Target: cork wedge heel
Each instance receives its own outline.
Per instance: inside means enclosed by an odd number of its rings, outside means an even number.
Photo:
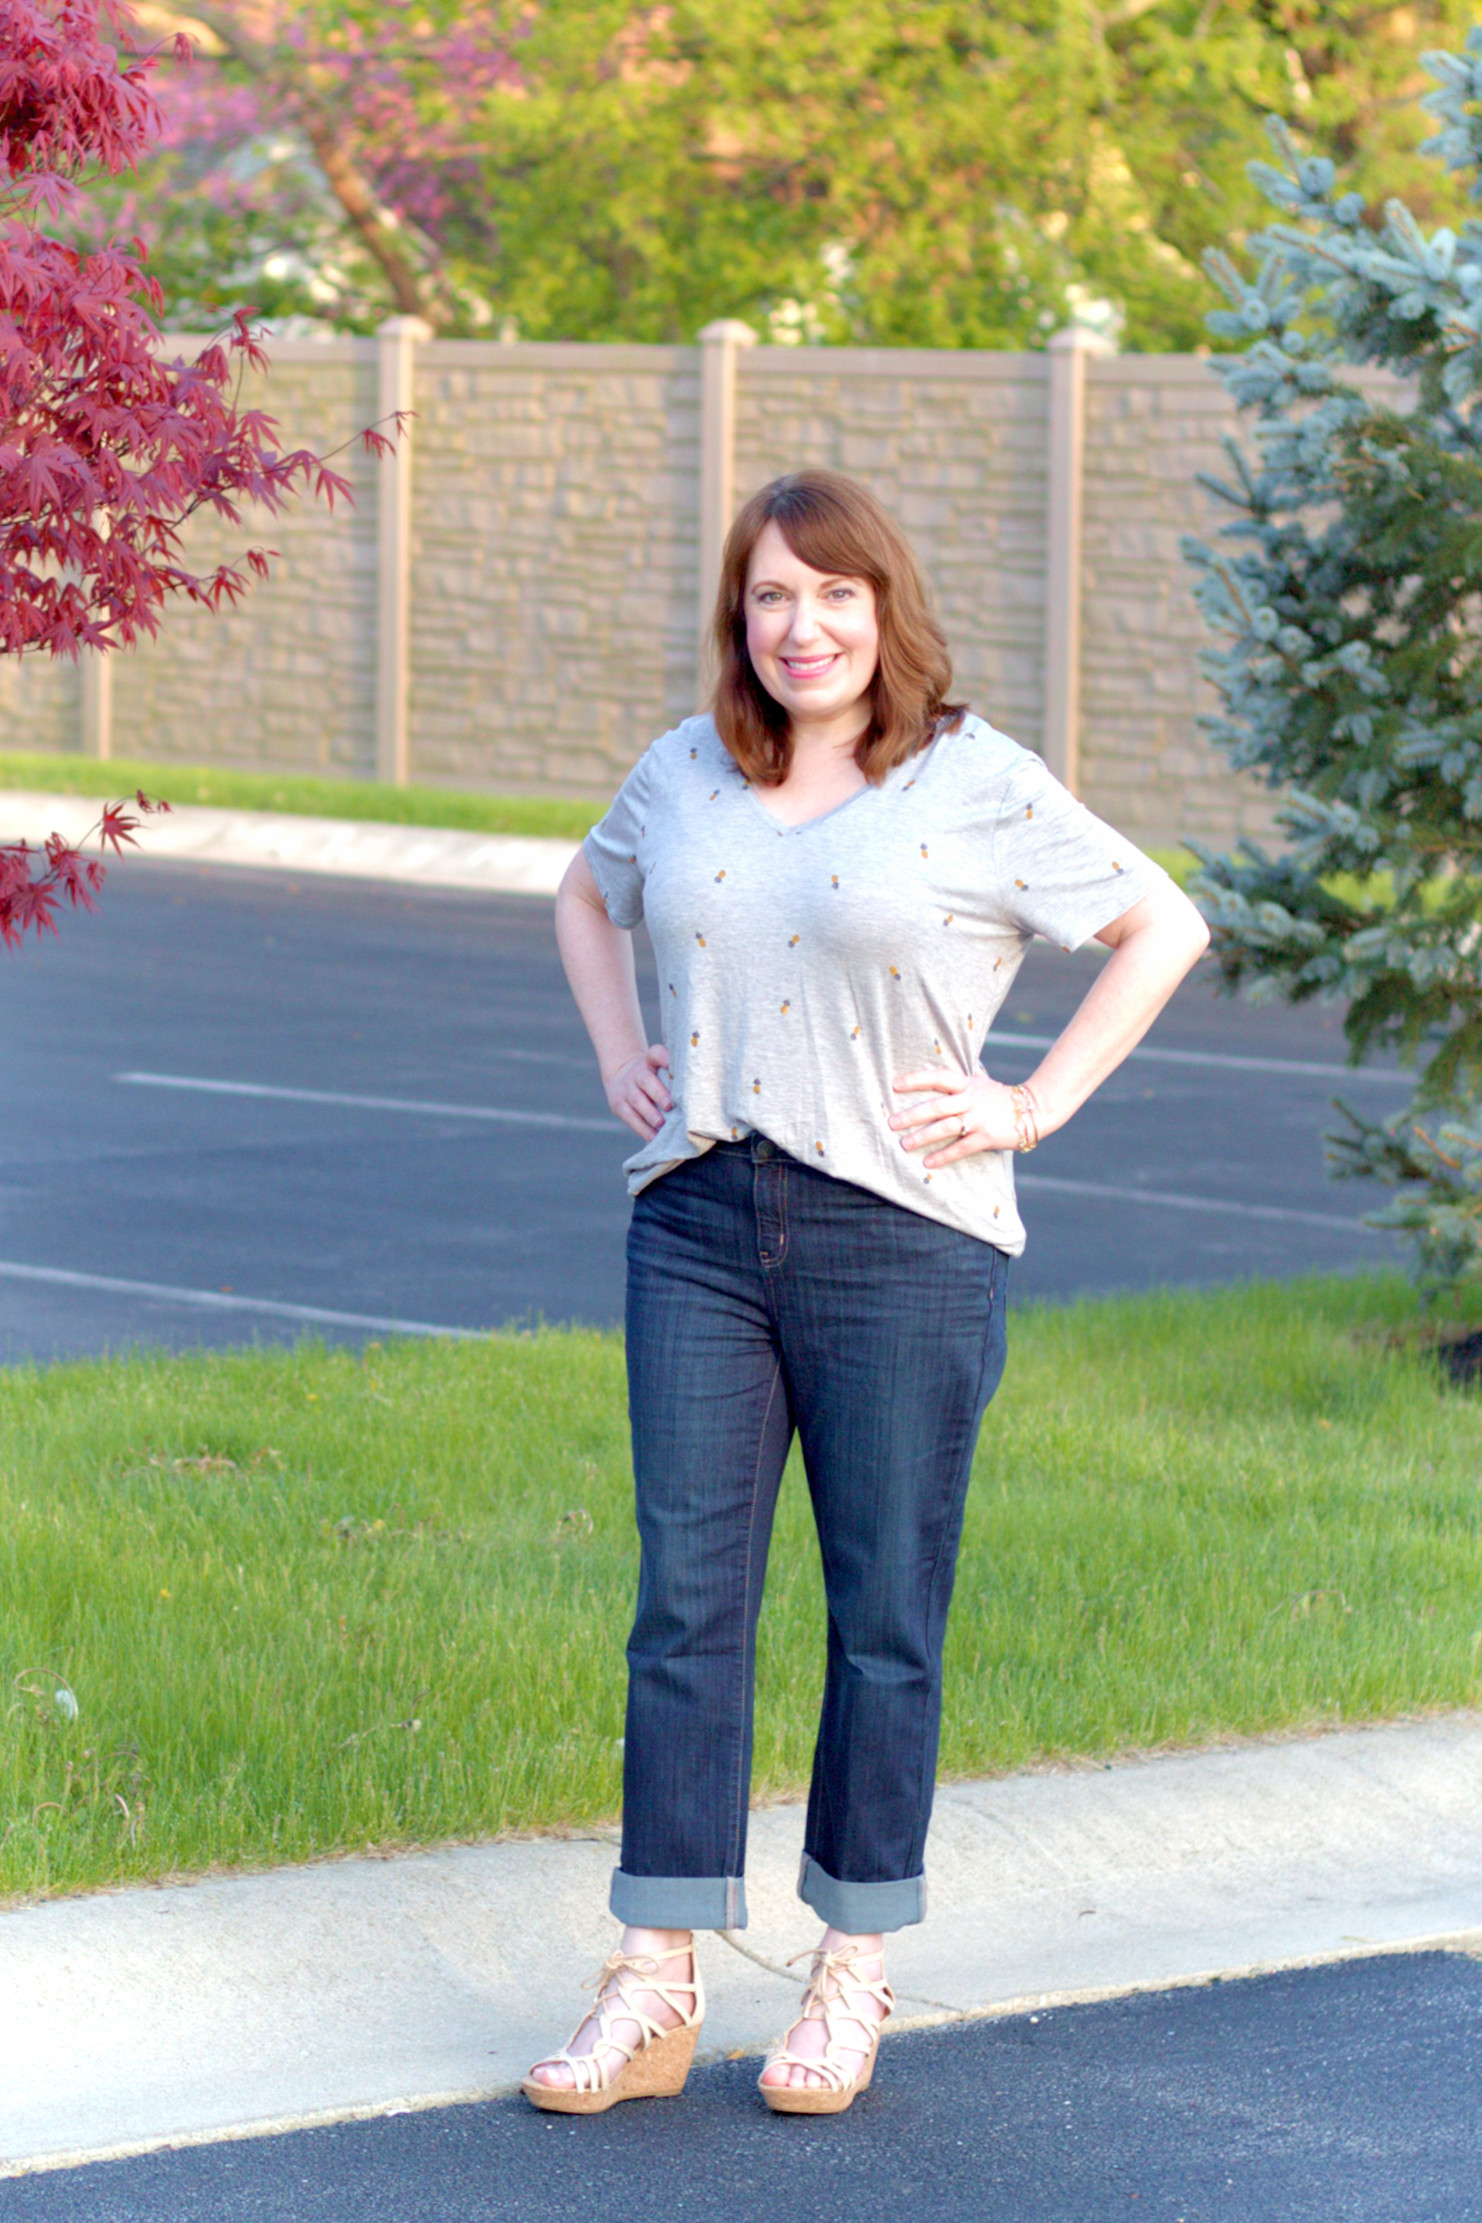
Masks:
[[[850,1951],[830,1952],[821,1947],[812,1952],[810,1973],[799,2014],[788,2035],[803,2021],[821,2020],[827,2037],[822,2057],[807,2057],[791,2051],[786,2044],[767,2057],[758,2088],[771,2111],[811,2116],[845,2112],[871,2082],[882,2028],[895,2006],[894,1994],[882,1978],[865,1978],[859,1965],[866,1956]],[[779,2066],[804,2070],[824,2080],[820,2085],[767,2084],[766,2073]],[[861,2051],[857,2038],[844,2035],[844,2026],[871,2033],[861,2068],[851,2076],[840,2056]],[[879,2018],[860,2009],[866,1997],[884,2010]]]
[[[693,1951],[689,1981],[660,1977],[657,1958],[614,1953],[588,1982],[598,1995],[592,2012],[599,2028],[591,2051],[577,2054],[568,2047],[535,2064],[536,2068],[559,2063],[571,2068],[572,2085],[551,2085],[529,2075],[522,2081],[522,2093],[540,2110],[570,2114],[599,2114],[626,2099],[676,2097],[684,2090],[705,2010],[703,1989]],[[659,1999],[667,2010],[683,2018],[673,2027],[656,2021],[637,1995]],[[641,2035],[636,2046],[623,2043],[613,2033],[614,2024],[624,2021],[637,2025]],[[612,2052],[623,2057],[615,2070],[608,2065]]]

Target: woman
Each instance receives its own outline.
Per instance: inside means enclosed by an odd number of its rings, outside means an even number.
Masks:
[[[692,1931],[742,1927],[756,1620],[776,1491],[795,1430],[805,1457],[828,1595],[827,1674],[798,1893],[826,1924],[796,2021],[760,2079],[774,2111],[837,2113],[868,2083],[890,1997],[883,1935],[924,1916],[924,1852],[938,1744],[944,1630],[976,1433],[1004,1366],[1007,1262],[1023,1248],[1010,1159],[1064,1124],[1130,1051],[1207,944],[1202,919],[1164,874],[1073,800],[1038,759],[947,699],[951,665],[908,544],[872,494],[840,475],[808,470],[774,481],[747,504],[728,537],[714,629],[720,669],[713,707],[651,745],[568,871],[556,904],[559,945],[614,1111],[634,1132],[626,1346],[642,1567],[629,1659],[622,1854],[610,1897],[624,1936],[597,1979],[597,2004],[566,2049],[533,2068],[523,2088],[538,2106],[576,2113],[682,2088],[704,2007]],[[987,1031],[1034,933],[1072,949],[1093,935],[1113,952],[1071,1022],[1025,1086],[1000,1085],[978,1063]],[[636,993],[631,931],[644,917],[657,954],[664,1043],[648,1043]]]

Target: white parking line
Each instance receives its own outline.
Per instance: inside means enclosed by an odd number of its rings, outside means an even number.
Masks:
[[[398,1098],[138,1072],[115,1074],[114,1079],[120,1083],[165,1089],[366,1109],[425,1116],[451,1116],[491,1122],[617,1135],[620,1125],[614,1118],[596,1119],[562,1114]]]
[[[408,1114],[464,1117],[469,1119],[614,1133],[616,1122],[485,1107],[143,1073],[116,1074],[118,1082],[162,1088],[372,1109]],[[1019,1175],[1019,1185],[1028,1190],[1053,1191],[1126,1203],[1338,1229],[1365,1236],[1376,1232],[1355,1218],[1287,1208],[1049,1176]],[[1249,1061],[1264,1070],[1278,1061]],[[1338,1069],[1289,1067],[1293,1070],[1325,1072]],[[1016,1037],[1021,1043],[1036,1043],[1042,1038]],[[408,1330],[412,1332],[464,1332],[458,1331]]]
[[[187,1288],[0,1260],[0,1278],[152,1298],[194,1308],[260,1314],[308,1323],[370,1329],[396,1335],[432,1338],[479,1339],[487,1331],[240,1296],[233,1293]]]
[[[1338,1229],[1354,1234],[1368,1236],[1381,1232],[1355,1218],[1170,1192],[1162,1192],[1042,1175],[1016,1175],[1016,1185],[1024,1190],[1054,1192],[1178,1209]]]
[[[1380,1083],[1410,1087],[1414,1085],[1412,1075],[1382,1068],[1355,1068],[1335,1064],[1196,1051],[1142,1047],[1131,1050],[1128,1058],[1222,1069],[1340,1080],[1346,1083]],[[1052,1047],[1058,1036],[991,1032],[983,1055],[988,1056],[996,1046],[1042,1049]]]

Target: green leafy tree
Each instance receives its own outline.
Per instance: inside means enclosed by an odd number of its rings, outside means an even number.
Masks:
[[[515,329],[529,338],[687,340],[714,315],[745,315],[773,338],[935,346],[1032,347],[1070,316],[1103,323],[1132,348],[1190,348],[1204,341],[1204,250],[1241,240],[1263,211],[1246,173],[1266,112],[1282,115],[1306,152],[1342,160],[1371,199],[1401,192],[1429,223],[1459,215],[1461,194],[1415,151],[1423,127],[1414,107],[1421,47],[1463,36],[1471,0],[1432,0],[1410,7],[1285,0],[1049,0],[659,0],[418,0],[183,0],[187,14],[148,0],[161,24],[197,26],[198,60],[164,91],[172,129],[156,169],[140,181],[139,218],[172,301],[213,317],[241,300],[358,329],[414,299],[442,330]]]
[[[989,9],[978,0],[693,0],[637,11],[625,0],[547,0],[516,48],[520,73],[490,92],[478,135],[496,246],[485,289],[532,335],[680,339],[717,312],[750,315],[776,337],[933,346],[1023,347],[1100,301],[1132,347],[1192,347],[1204,340],[1201,253],[1257,220],[1261,202],[1245,173],[1266,111],[1281,113],[1313,147],[1362,145],[1366,179],[1384,189],[1415,180],[1415,123],[1401,97],[1418,75],[1418,44],[1468,20],[1456,6],[1408,10],[1174,0],[1128,0],[1104,9],[1049,0]],[[1443,180],[1433,199],[1456,206]]]
[[[1482,223],[1426,231],[1398,198],[1380,214],[1340,184],[1332,161],[1304,155],[1278,123],[1272,134],[1282,162],[1256,174],[1283,217],[1253,242],[1260,266],[1249,280],[1222,254],[1209,260],[1231,306],[1209,319],[1218,336],[1247,343],[1223,371],[1230,394],[1254,422],[1250,445],[1231,444],[1233,479],[1208,482],[1232,513],[1214,545],[1188,541],[1200,605],[1225,644],[1206,656],[1223,708],[1205,723],[1231,760],[1279,790],[1287,847],[1276,856],[1249,842],[1233,857],[1201,851],[1200,895],[1226,984],[1296,1001],[1342,996],[1351,1059],[1389,1050],[1418,1070],[1412,1103],[1384,1127],[1342,1108],[1346,1125],[1327,1139],[1336,1171],[1386,1182],[1397,1194],[1374,1222],[1409,1232],[1427,1289],[1482,1274]],[[1464,52],[1426,56],[1435,87],[1422,104],[1443,127],[1426,149],[1482,199],[1482,30],[1472,31]]]

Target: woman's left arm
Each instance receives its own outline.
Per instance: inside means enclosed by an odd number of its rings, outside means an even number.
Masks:
[[[1105,927],[1095,936],[1113,952],[1071,1019],[1025,1085],[1032,1102],[1035,1128],[1040,1138],[1064,1126],[1136,1045],[1209,944],[1208,927],[1192,903],[1168,882]],[[1012,1090],[980,1070],[966,1079],[934,1067],[896,1077],[897,1094],[923,1096],[923,1101],[892,1116],[907,1151],[931,1151],[922,1163],[932,1169],[980,1151],[1014,1149],[1019,1138]]]

